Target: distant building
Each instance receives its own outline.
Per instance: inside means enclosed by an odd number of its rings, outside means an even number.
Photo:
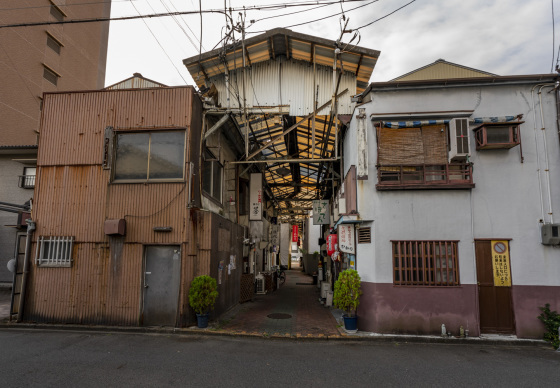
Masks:
[[[0,96],[0,178],[0,202],[22,204],[32,198],[35,178],[37,151],[37,140],[40,121],[43,93],[48,92],[72,90],[100,89],[104,87],[109,26],[109,22],[4,28],[0,29],[1,50],[0,55],[0,82],[2,89]],[[14,24],[105,17],[110,17],[111,1],[90,2],[83,0],[30,0],[23,2],[16,0],[4,0],[0,14],[0,24]],[[13,275],[6,268],[6,262],[14,256],[17,229],[3,227],[17,224],[17,214],[0,212],[0,283],[10,283]]]
[[[560,309],[560,240],[558,236],[560,200],[560,152],[557,121],[557,74],[540,75],[463,77],[450,79],[409,79],[400,76],[396,81],[372,83],[358,98],[358,105],[343,141],[346,190],[345,206],[354,210],[354,215],[336,217],[338,228],[345,225],[356,229],[356,241],[351,243],[355,254],[344,253],[345,261],[353,262],[362,279],[363,293],[358,311],[358,325],[363,330],[386,333],[440,334],[442,324],[454,335],[459,335],[461,326],[472,336],[489,333],[514,334],[521,338],[542,338],[544,327],[537,318],[540,306],[550,303],[552,309]]]
[[[406,81],[436,79],[447,79],[466,78],[489,77],[497,76],[497,75],[450,62],[443,59],[438,59],[437,61],[409,72],[390,81]]]

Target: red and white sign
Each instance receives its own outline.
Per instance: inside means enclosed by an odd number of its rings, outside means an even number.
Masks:
[[[335,234],[331,234],[327,236],[327,253],[330,257],[334,253],[336,249],[337,239],[337,235]]]
[[[292,242],[298,242],[298,226],[296,225],[292,225]]]
[[[340,251],[348,253],[355,254],[355,245],[354,228],[354,224],[340,224],[338,227],[338,244]]]

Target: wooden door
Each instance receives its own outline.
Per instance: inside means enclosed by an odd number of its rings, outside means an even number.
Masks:
[[[512,305],[511,287],[496,287],[494,284],[494,278],[492,262],[492,250],[491,241],[487,240],[477,240],[475,243],[475,249],[477,268],[478,291],[479,297],[480,327],[481,333],[496,333],[511,334],[515,332],[514,316]]]

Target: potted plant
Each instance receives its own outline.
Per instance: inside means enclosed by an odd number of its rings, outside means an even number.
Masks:
[[[188,296],[189,298],[189,303],[191,307],[196,313],[198,326],[200,328],[206,328],[208,325],[208,319],[209,311],[213,309],[218,294],[217,287],[217,283],[215,279],[206,275],[202,275],[193,279],[190,287]]]
[[[356,270],[349,269],[340,273],[338,279],[334,285],[334,290],[333,301],[334,305],[345,312],[343,315],[345,330],[350,333],[354,333],[357,332],[357,322],[356,311],[360,301],[359,299],[362,294],[361,287],[361,280],[359,275]]]

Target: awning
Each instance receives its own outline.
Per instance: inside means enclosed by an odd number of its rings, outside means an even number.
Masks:
[[[521,113],[520,115],[514,116],[503,116],[489,117],[485,117],[473,118],[468,121],[472,124],[494,123],[512,121],[517,119],[521,119],[523,116]]]
[[[430,125],[437,125],[448,124],[450,120],[447,119],[443,120],[431,120],[409,121],[383,122],[383,126],[387,128],[397,129],[400,128],[413,128],[425,126]]]

